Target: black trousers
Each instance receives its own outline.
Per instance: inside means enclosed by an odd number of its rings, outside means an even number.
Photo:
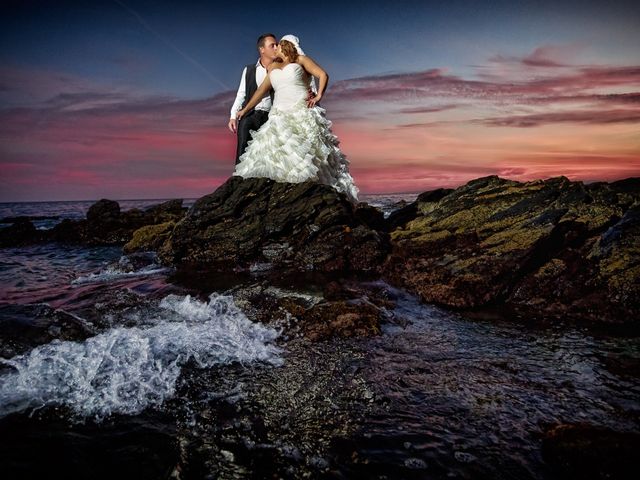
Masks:
[[[248,142],[251,138],[250,133],[251,130],[257,130],[268,120],[268,112],[254,109],[239,120],[237,127],[237,149],[235,162],[236,166],[239,162],[239,157],[245,152]]]

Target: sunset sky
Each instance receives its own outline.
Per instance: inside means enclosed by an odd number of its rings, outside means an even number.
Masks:
[[[419,192],[440,187],[454,187],[481,176],[495,174],[518,181],[564,175],[575,181],[611,180],[640,175],[640,9],[638,2],[548,1],[295,2],[118,0],[90,1],[2,1],[0,57],[0,201],[162,198],[195,198],[212,192],[233,173],[236,138],[225,126],[244,64],[257,61],[256,38],[262,33],[297,34],[306,53],[330,73],[330,84],[322,103],[351,165],[351,172],[362,193]]]

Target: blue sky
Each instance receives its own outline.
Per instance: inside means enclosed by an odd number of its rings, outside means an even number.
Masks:
[[[591,51],[579,53],[585,63],[605,52],[612,63],[624,63],[637,56],[640,49],[640,7],[629,2],[516,1],[362,2],[358,1],[296,2],[202,2],[131,0],[27,2],[9,2],[2,18],[2,63],[45,66],[111,83],[119,82],[152,93],[176,95],[185,98],[198,98],[236,87],[242,64],[255,58],[255,39],[261,32],[270,31],[280,36],[291,32],[298,36],[304,49],[331,73],[333,79],[346,79],[365,75],[415,71],[445,67],[457,75],[473,75],[473,66],[497,54],[516,55],[532,50],[542,43],[592,45]]]

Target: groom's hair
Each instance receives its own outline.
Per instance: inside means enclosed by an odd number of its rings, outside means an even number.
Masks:
[[[266,38],[271,37],[272,37],[275,39],[277,38],[274,34],[270,33],[266,33],[258,37],[257,44],[257,48],[259,49],[263,47],[264,47],[264,45]]]

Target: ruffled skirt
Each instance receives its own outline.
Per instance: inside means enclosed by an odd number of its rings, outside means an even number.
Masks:
[[[358,190],[348,170],[349,162],[338,147],[339,141],[331,130],[332,122],[326,118],[324,109],[318,106],[308,108],[305,99],[283,110],[275,105],[271,108],[268,119],[257,131],[251,131],[252,138],[248,143],[245,153],[240,158],[234,174],[245,178],[254,177],[267,177],[277,181],[295,183],[312,180],[331,186],[337,190],[346,194],[351,202],[357,203]]]

